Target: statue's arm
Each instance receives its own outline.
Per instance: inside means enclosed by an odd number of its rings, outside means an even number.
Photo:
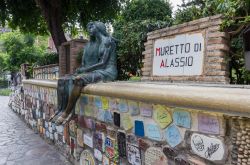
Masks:
[[[104,64],[106,64],[108,60],[110,55],[111,55],[112,46],[110,41],[107,41],[105,44],[103,54],[99,62],[99,63],[94,64],[94,65],[84,68],[82,68],[83,70],[83,72],[90,72],[96,70],[96,69],[101,67],[104,66],[106,65]]]
[[[84,60],[85,54],[85,48],[83,51],[82,61],[81,64],[79,68],[77,68],[75,72],[78,73],[78,74],[83,72],[85,64],[85,58]]]

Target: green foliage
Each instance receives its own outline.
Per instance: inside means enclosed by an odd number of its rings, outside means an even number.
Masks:
[[[183,3],[180,9],[177,10],[175,17],[174,24],[178,24],[200,18],[217,14],[224,14],[224,19],[223,23],[220,28],[227,31],[231,34],[231,42],[230,59],[231,83],[240,84],[250,84],[250,72],[245,69],[244,62],[245,64],[244,56],[244,52],[243,45],[244,47],[242,36],[242,32],[246,27],[250,25],[250,15],[249,17],[250,9],[250,0],[192,0],[187,3]]]
[[[202,16],[201,12],[202,12],[199,8],[194,5],[188,7],[184,7],[177,9],[177,10],[175,14],[175,17],[174,24],[180,24],[184,22],[188,22],[193,20],[201,18]]]
[[[85,28],[87,23],[91,20],[98,20],[106,22],[111,20],[120,10],[121,4],[125,0],[55,0],[51,1],[41,0],[27,0],[23,1],[19,0],[0,0],[0,23],[4,26],[7,22],[9,26],[14,29],[19,29],[23,32],[27,33],[40,34],[47,34],[48,32],[46,22],[49,18],[43,17],[41,9],[39,5],[39,1],[41,1],[47,5],[54,7],[54,11],[56,8],[60,19],[57,21],[62,23],[63,27],[74,35],[77,32],[78,24],[82,25],[83,28]],[[43,11],[46,13],[50,13],[49,8],[47,8],[47,11]]]
[[[6,66],[5,61],[5,54],[4,53],[0,53],[0,74],[1,76],[4,71]]]
[[[217,9],[217,7],[219,4],[218,0],[192,0],[187,2],[183,1],[182,5],[177,10],[175,14],[174,24],[179,24],[181,23],[190,21],[204,17],[210,16],[219,13]]]
[[[2,59],[0,63],[0,69],[2,69],[2,71],[7,70],[13,72],[19,71],[20,69],[20,65],[24,63],[28,63],[28,64],[32,65],[38,61],[47,61],[51,60],[50,54],[49,56],[45,54],[46,50],[46,46],[42,45],[38,42],[40,44],[36,44],[34,35],[28,34],[21,34],[20,32],[16,31],[17,32],[13,32],[5,33],[0,35],[0,59]]]
[[[142,66],[142,53],[144,50],[144,43],[147,37],[147,32],[151,31],[155,29],[165,27],[171,25],[171,13],[172,13],[170,5],[167,1],[161,0],[133,0],[126,3],[124,8],[121,13],[118,19],[114,22],[113,26],[114,28],[114,32],[113,36],[120,41],[117,48],[118,60],[118,71],[119,75],[118,79],[124,80],[129,78],[131,74],[136,75]]]
[[[56,53],[46,53],[48,52],[45,53],[40,56],[39,57],[36,61],[34,65],[38,65],[40,66],[52,64],[57,64],[59,61],[59,55]]]
[[[231,30],[236,28],[239,26],[250,22],[250,18],[249,14],[250,10],[250,1],[248,0],[217,0],[218,2],[218,9],[217,7],[218,12],[223,13],[225,17],[225,20],[222,26],[223,28],[227,28]]]
[[[4,88],[6,89],[0,89],[0,96],[9,96],[12,91],[10,89]]]
[[[7,22],[10,28],[16,29],[18,28],[23,32],[27,33],[42,34],[47,34],[47,27],[45,21],[42,16],[40,10],[37,6],[35,0],[27,0],[23,1],[17,0],[1,0],[0,5],[0,16],[1,24],[4,26]]]
[[[25,40],[27,36],[23,36],[19,33],[14,33],[12,34],[11,34],[4,39],[4,45],[3,43],[4,49],[7,55],[8,53],[8,58],[6,59],[7,69],[10,71],[14,71],[14,72],[19,70],[21,64],[24,63],[34,63],[41,52],[33,46],[33,43],[30,43]]]

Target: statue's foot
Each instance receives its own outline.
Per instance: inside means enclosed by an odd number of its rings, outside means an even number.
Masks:
[[[59,113],[56,113],[50,117],[49,120],[50,122],[54,122],[54,120]]]
[[[56,121],[55,120],[56,125],[60,125],[63,124],[63,123],[66,119],[68,116],[66,113],[64,113],[58,117]]]
[[[60,113],[57,113],[54,115],[50,117],[49,121],[54,123],[55,122],[56,122],[59,117],[59,115],[60,117],[62,113],[58,112]]]

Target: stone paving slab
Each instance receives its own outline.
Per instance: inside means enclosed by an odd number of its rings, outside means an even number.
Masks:
[[[48,144],[37,134],[32,130],[26,126],[26,125],[8,106],[8,97],[0,96],[0,165],[71,165],[71,163],[52,146]]]

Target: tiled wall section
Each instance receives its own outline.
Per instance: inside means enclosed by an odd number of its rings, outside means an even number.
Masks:
[[[249,160],[250,147],[249,146],[249,135],[250,123],[248,118],[230,117],[224,114],[207,112],[203,110],[187,109],[162,105],[155,105],[148,102],[139,102],[117,98],[112,98],[103,96],[87,95],[82,95],[76,104],[75,115],[67,122],[62,126],[57,126],[49,121],[50,117],[54,115],[56,111],[56,89],[25,84],[24,89],[24,95],[19,95],[17,101],[12,104],[13,110],[22,116],[33,129],[39,132],[41,136],[55,144],[67,156],[78,165],[79,161],[83,164],[87,161],[92,165],[97,164],[128,164],[139,165],[143,164],[147,165],[174,164],[180,165],[223,164],[246,164]],[[23,107],[19,102],[24,101]]]

